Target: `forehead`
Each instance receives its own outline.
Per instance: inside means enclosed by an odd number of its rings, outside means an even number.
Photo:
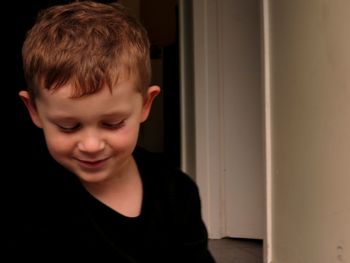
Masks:
[[[112,93],[108,87],[103,87],[99,92],[89,95],[77,98],[72,98],[70,89],[73,88],[69,85],[63,86],[55,92],[45,90],[42,95],[38,98],[36,102],[38,114],[45,119],[59,119],[72,118],[81,121],[93,121],[101,118],[101,116],[106,116],[127,115],[142,108],[143,103],[143,99],[140,92],[138,92],[128,80],[113,88]]]

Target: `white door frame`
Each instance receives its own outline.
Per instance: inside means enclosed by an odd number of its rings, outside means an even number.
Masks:
[[[188,0],[179,0],[180,36],[180,59],[182,130],[182,168],[195,178],[200,190],[202,201],[202,212],[209,231],[210,238],[219,238],[227,236],[226,222],[227,214],[225,210],[226,205],[225,180],[225,166],[224,115],[224,90],[223,61],[220,61],[223,57],[223,27],[221,17],[223,2],[219,0],[192,0],[192,8],[193,21],[186,20],[186,14],[191,5]],[[190,22],[195,30],[189,32],[187,28]],[[186,96],[194,85],[194,92],[190,94],[190,99]],[[193,33],[193,43],[187,42]],[[189,53],[192,44],[194,48],[193,53]],[[194,127],[188,128],[190,123],[195,123]],[[189,64],[194,57],[194,65]],[[187,115],[194,111],[194,116]],[[191,74],[195,76],[191,80]]]

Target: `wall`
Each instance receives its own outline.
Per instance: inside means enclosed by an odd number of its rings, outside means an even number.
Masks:
[[[341,0],[294,0],[265,0],[265,20],[268,24],[265,32],[265,65],[269,67],[265,72],[265,81],[271,115],[266,117],[270,122],[267,126],[267,142],[271,141],[271,168],[267,175],[270,182],[269,226],[269,251],[268,260],[275,263],[323,263],[350,262],[350,80],[350,2]]]

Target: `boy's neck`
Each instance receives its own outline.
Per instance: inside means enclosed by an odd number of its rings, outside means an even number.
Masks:
[[[118,174],[118,175],[103,182],[96,184],[84,184],[87,191],[98,200],[112,209],[123,215],[127,217],[136,217],[140,215],[142,203],[143,191],[142,181],[135,161],[132,156],[126,167],[122,170],[122,174]]]

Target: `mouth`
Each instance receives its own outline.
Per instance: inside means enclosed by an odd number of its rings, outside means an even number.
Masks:
[[[96,160],[88,160],[76,159],[81,167],[91,169],[95,169],[102,168],[107,162],[109,158],[108,156],[107,158]]]

